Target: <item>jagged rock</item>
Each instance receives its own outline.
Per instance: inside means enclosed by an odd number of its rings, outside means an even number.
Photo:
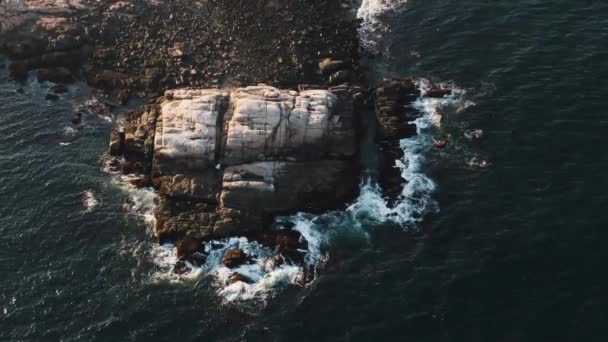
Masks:
[[[190,255],[197,251],[201,246],[201,241],[188,236],[180,240],[176,243],[177,257],[181,259],[185,258]]]
[[[229,268],[234,268],[239,266],[246,262],[247,255],[241,250],[238,248],[229,248],[225,253],[223,257],[222,261],[225,266]]]
[[[377,121],[377,141],[393,141],[412,136],[416,134],[416,126],[409,123],[416,119],[419,115],[418,111],[411,107],[411,103],[422,94],[412,79],[390,79],[384,81],[381,86],[374,91],[375,110]]]
[[[114,128],[111,130],[109,151],[111,155],[116,156],[122,155],[124,153],[125,141],[125,136],[124,127]]]
[[[218,194],[221,187],[221,175],[219,171],[214,169],[207,169],[206,171],[196,175],[190,175],[178,174],[170,176],[162,176],[162,184],[160,188],[160,192],[165,195],[175,198],[198,200],[217,203],[218,199]]]
[[[287,258],[293,261],[298,262],[302,262],[303,253],[299,250],[306,250],[307,246],[307,242],[300,233],[294,230],[281,230],[276,233],[275,243],[276,245],[275,253],[279,255],[284,258]]]

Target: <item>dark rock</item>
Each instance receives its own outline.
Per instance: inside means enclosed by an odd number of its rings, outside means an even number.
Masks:
[[[306,250],[308,246],[307,242],[300,233],[294,230],[282,230],[277,232],[276,231],[275,245],[276,243],[275,253],[283,258],[286,258],[294,262],[299,263],[303,262],[303,252],[300,250]]]
[[[82,117],[82,113],[79,111],[75,111],[74,113],[73,111],[72,117],[70,121],[75,125],[77,125],[81,123]]]
[[[174,266],[173,271],[175,274],[182,275],[187,273],[191,270],[190,269],[184,260],[178,260]]]
[[[433,147],[438,149],[442,149],[448,146],[448,140],[446,139],[434,139],[433,143]]]
[[[20,87],[16,89],[16,92],[20,94],[23,94],[24,93],[24,89],[21,87]]]
[[[29,65],[27,63],[23,62],[14,61],[10,64],[9,69],[9,76],[13,79],[17,81],[23,81],[27,79],[29,69]]]
[[[76,81],[71,71],[64,67],[57,67],[55,68],[42,68],[38,69],[37,74],[37,78],[39,82],[43,82],[47,81],[55,83],[70,83]]]
[[[452,94],[452,90],[450,89],[443,89],[438,87],[434,87],[427,91],[425,95],[428,97],[435,98],[440,98]]]
[[[225,253],[222,260],[224,265],[229,268],[234,268],[239,266],[245,263],[246,261],[247,256],[243,251],[238,248],[229,248]]]
[[[340,70],[330,76],[329,81],[330,85],[335,85],[348,82],[351,81],[352,75],[348,70]]]
[[[49,88],[50,91],[56,94],[60,94],[68,92],[68,88],[65,85],[61,84],[55,84]]]
[[[194,254],[200,249],[202,245],[201,241],[189,236],[187,236],[177,242],[176,245],[177,255],[178,259],[182,260],[186,260],[191,259]]]
[[[229,280],[230,284],[233,284],[237,282],[242,282],[247,284],[251,284],[255,282],[250,278],[240,273],[236,272],[235,272],[230,275]]]
[[[409,123],[417,118],[420,114],[417,110],[411,107],[411,103],[420,96],[420,92],[415,84],[414,80],[405,78],[407,79],[387,79],[374,92],[375,111],[377,122],[377,132],[376,137],[378,141],[393,141],[398,140],[416,135],[416,126]]]
[[[124,153],[125,141],[125,134],[124,129],[120,128],[113,128],[111,132],[110,139],[110,144],[109,151],[111,155],[116,156],[120,156]]]

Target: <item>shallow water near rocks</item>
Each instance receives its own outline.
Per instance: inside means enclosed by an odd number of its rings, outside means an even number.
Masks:
[[[607,124],[604,98],[608,68],[605,64],[608,5],[597,3],[536,2],[424,1],[410,0],[399,9],[381,17],[385,32],[380,44],[374,45],[383,53],[374,60],[378,74],[397,73],[425,77],[437,82],[453,81],[466,92],[456,106],[441,110],[441,124],[422,136],[423,149],[411,157],[423,157],[418,173],[434,185],[423,198],[428,200],[424,220],[397,224],[373,218],[384,210],[372,184],[363,183],[368,199],[357,202],[346,211],[316,216],[300,214],[297,222],[310,234],[328,228],[320,238],[319,256],[328,255],[316,280],[307,287],[286,287],[261,301],[227,302],[213,277],[199,276],[187,281],[163,278],[167,273],[157,261],[171,259],[168,250],[156,245],[147,231],[146,216],[152,201],[148,192],[126,190],[115,176],[102,170],[111,125],[103,118],[85,115],[82,126],[70,124],[72,106],[79,100],[76,88],[57,102],[45,101],[46,85],[26,84],[21,95],[0,68],[0,293],[0,340],[158,341],[179,339],[189,341],[368,341],[374,338],[420,341],[605,340],[607,296],[605,270],[608,215],[603,213],[608,201],[606,193],[608,164],[603,146]],[[440,152],[429,147],[430,138],[449,135],[449,146]],[[470,143],[462,134],[471,127],[484,129],[484,139]]]

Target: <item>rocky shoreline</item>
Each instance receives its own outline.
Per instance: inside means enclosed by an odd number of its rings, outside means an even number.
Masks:
[[[48,81],[60,85],[81,80],[102,91],[111,103],[124,103],[135,97],[146,103],[113,128],[110,143],[111,167],[130,176],[130,182],[137,187],[153,187],[159,195],[154,232],[160,242],[175,242],[179,261],[175,272],[183,272],[185,262],[201,264],[206,257],[202,247],[205,241],[243,235],[275,249],[274,264],[301,264],[307,241],[286,222],[275,222],[278,216],[302,211],[319,212],[343,207],[357,197],[363,166],[361,156],[366,144],[375,144],[378,151],[378,181],[389,203],[397,199],[404,184],[395,162],[404,154],[398,141],[416,134],[415,120],[420,114],[411,104],[422,96],[443,97],[451,91],[435,87],[422,90],[415,79],[391,77],[372,87],[366,82],[364,69],[360,64],[357,11],[359,1],[290,0],[186,1],[59,1],[28,0],[3,4],[0,37],[0,50],[9,56],[11,77],[20,82],[33,72],[40,82]],[[228,250],[222,262],[231,269],[248,260],[242,250]],[[234,274],[230,280],[248,282],[244,275]]]

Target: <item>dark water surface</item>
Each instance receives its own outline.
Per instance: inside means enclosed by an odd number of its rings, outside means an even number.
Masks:
[[[310,288],[283,290],[265,306],[224,304],[206,278],[187,283],[155,282],[151,240],[142,221],[124,208],[129,196],[102,169],[100,160],[106,148],[111,125],[102,118],[89,115],[78,128],[69,123],[73,102],[69,97],[52,104],[44,99],[46,85],[26,84],[24,94],[15,93],[17,86],[6,79],[6,69],[0,73],[0,341],[369,341],[376,338],[392,341],[600,341],[608,340],[608,277],[603,274],[608,265],[608,154],[605,150],[608,122],[605,95],[608,88],[608,3],[597,1],[534,1],[410,0],[402,13],[385,19],[392,30],[384,36],[383,56],[376,59],[378,73],[412,74],[438,81],[453,81],[467,90],[468,109],[446,112],[438,134],[450,136],[450,146],[443,152],[429,151],[427,169],[438,188],[434,195],[441,212],[431,215],[415,232],[388,225],[366,227],[368,237],[335,239],[330,261],[320,277]],[[485,131],[485,140],[474,144],[463,139],[463,130],[479,127]],[[83,201],[88,191],[99,203],[87,209]]]

